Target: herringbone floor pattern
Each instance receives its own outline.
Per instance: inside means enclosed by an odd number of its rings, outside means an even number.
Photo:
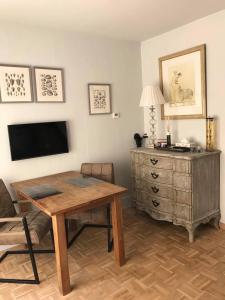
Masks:
[[[225,299],[225,231],[217,231],[208,225],[201,226],[197,233],[197,238],[194,244],[189,244],[187,232],[182,228],[163,222],[157,222],[144,215],[130,212],[124,216],[125,227],[126,265],[121,268],[115,266],[113,252],[108,254],[106,250],[106,235],[104,229],[89,228],[84,231],[77,241],[69,250],[69,259],[71,279],[73,290],[67,297],[60,296],[57,285],[54,254],[37,254],[37,263],[40,276],[41,284],[35,286],[10,284],[0,284],[0,300],[17,299],[35,300],[39,299],[46,300],[66,299],[85,300],[111,300],[115,299],[122,300],[188,300],[192,299],[207,300],[216,300]],[[0,277],[31,277],[31,266],[27,255],[8,256],[0,266]],[[45,243],[49,244],[47,238]]]

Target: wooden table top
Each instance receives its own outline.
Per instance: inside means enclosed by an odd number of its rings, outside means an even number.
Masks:
[[[86,208],[90,208],[98,206],[105,203],[109,202],[110,197],[121,194],[127,191],[127,189],[123,187],[106,182],[100,181],[86,187],[81,187],[77,185],[72,184],[67,180],[72,180],[81,176],[82,176],[79,172],[73,171],[67,171],[69,172],[60,173],[28,180],[17,182],[11,184],[12,188],[24,198],[31,201],[34,205],[38,207],[43,211],[50,216],[69,212],[73,213],[82,210]],[[56,189],[62,193],[37,200],[32,199],[30,195],[25,190],[35,186],[47,185],[46,184]]]

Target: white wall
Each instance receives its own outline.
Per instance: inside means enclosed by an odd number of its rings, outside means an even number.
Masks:
[[[129,188],[129,150],[133,145],[133,132],[142,131],[143,121],[142,113],[138,106],[141,89],[141,68],[140,47],[138,43],[96,38],[71,32],[56,31],[8,24],[1,24],[0,29],[0,63],[23,64],[45,66],[57,66],[65,69],[66,99],[66,104],[0,104],[0,177],[8,184],[15,181],[73,169],[79,169],[82,162],[104,162],[111,161],[115,163],[116,182]],[[46,121],[67,120],[69,123],[70,153],[12,162],[10,156],[7,128],[7,124]],[[112,83],[112,102],[113,112],[121,112],[121,119],[113,120],[110,115],[90,116],[88,109],[88,102],[87,83]]]
[[[158,62],[158,58],[172,53],[205,43],[207,48],[206,50],[207,64],[207,72],[208,116],[218,116],[218,148],[222,150],[221,163],[221,205],[222,217],[221,221],[225,223],[225,187],[224,183],[225,179],[225,140],[224,136],[225,122],[225,39],[225,10],[220,12],[199,20],[166,33],[143,42],[141,47],[142,57],[142,71],[143,85],[159,82]],[[205,146],[205,120],[180,120],[176,121],[172,121],[174,141],[181,139],[183,137],[192,138]],[[159,119],[159,137],[165,137],[164,122]],[[145,130],[147,130],[147,119],[145,114]]]

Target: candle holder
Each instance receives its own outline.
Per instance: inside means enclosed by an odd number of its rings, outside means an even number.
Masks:
[[[207,117],[206,120],[206,151],[214,151],[216,147],[216,123],[215,118],[211,117]]]

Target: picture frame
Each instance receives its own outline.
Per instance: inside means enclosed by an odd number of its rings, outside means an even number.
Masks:
[[[111,84],[99,83],[89,83],[88,86],[89,106],[89,115],[111,114],[112,109],[111,96]]]
[[[161,105],[161,117],[163,120],[168,119],[199,119],[206,118],[207,112],[206,73],[206,45],[204,44],[198,46],[162,57],[159,58],[159,67],[160,87],[165,99],[166,104]]]
[[[31,67],[27,65],[5,64],[0,64],[0,104],[9,103],[33,103],[32,75]]]
[[[34,86],[35,96],[35,101],[38,103],[63,103],[65,102],[65,98],[64,75],[64,71],[62,68],[52,67],[46,67],[37,66],[33,67]]]

